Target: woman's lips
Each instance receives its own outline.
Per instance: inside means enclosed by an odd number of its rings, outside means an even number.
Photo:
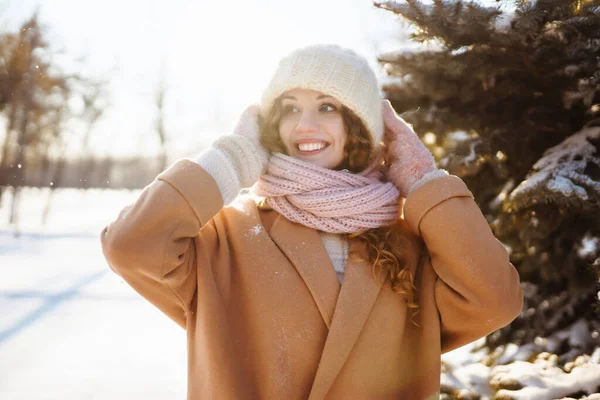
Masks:
[[[301,155],[313,155],[321,152],[327,148],[331,144],[327,142],[319,140],[309,139],[303,139],[305,140],[300,140],[296,142],[296,147],[298,151]]]

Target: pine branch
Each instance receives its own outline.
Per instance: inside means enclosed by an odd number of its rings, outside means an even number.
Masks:
[[[413,37],[417,40],[437,40],[444,45],[439,50],[408,53],[395,52],[382,55],[378,58],[389,78],[381,85],[385,94],[418,132],[435,134],[435,143],[430,147],[442,167],[450,169],[465,180],[497,236],[509,249],[511,260],[518,269],[522,279],[539,287],[539,292],[525,307],[534,313],[525,315],[501,332],[500,338],[492,336],[488,345],[515,341],[525,343],[582,318],[598,319],[589,306],[595,303],[600,266],[589,267],[593,253],[582,250],[587,237],[600,238],[600,138],[596,132],[600,132],[600,115],[600,10],[598,1],[517,0],[517,10],[493,15],[494,11],[459,1],[434,0],[431,5],[423,6],[420,1],[378,3],[381,8],[389,9],[412,23],[416,30]],[[551,305],[545,311],[539,311],[542,303]],[[551,319],[560,311],[570,312]]]
[[[600,171],[600,151],[593,143],[600,143],[600,127],[585,128],[568,138],[560,144],[547,150],[543,157],[533,166],[533,172],[511,193],[505,206],[508,212],[516,212],[536,204],[557,204],[567,208],[590,209],[600,209],[600,175],[594,171]],[[530,195],[535,192],[535,196]]]
[[[413,38],[420,42],[435,40],[442,42],[447,48],[454,49],[479,43],[486,43],[494,32],[492,24],[501,13],[498,7],[484,7],[476,3],[469,3],[465,6],[462,1],[451,1],[435,0],[433,5],[425,5],[415,0],[407,0],[405,5],[395,1],[375,2],[374,5],[379,8],[388,10],[404,18],[418,28]]]

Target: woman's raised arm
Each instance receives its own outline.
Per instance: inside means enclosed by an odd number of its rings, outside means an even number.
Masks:
[[[211,235],[203,235],[194,240],[200,230],[221,208],[223,204],[219,188],[212,176],[191,160],[180,160],[162,173],[149,185],[143,190],[135,202],[122,210],[114,221],[107,225],[101,232],[102,249],[110,267],[134,288],[138,292],[164,312],[181,326],[185,327],[186,314],[190,311],[192,300],[196,290],[196,246],[211,246],[203,241],[208,241]]]
[[[186,326],[186,315],[193,310],[192,300],[196,291],[197,266],[210,264],[212,250],[219,241],[215,230],[211,225],[200,231],[219,211],[224,204],[231,202],[242,188],[251,186],[259,177],[268,164],[268,153],[260,146],[257,116],[259,111],[258,106],[250,106],[242,113],[232,134],[219,138],[193,161],[184,159],[177,162],[159,175],[150,185],[145,188],[134,203],[124,208],[116,219],[102,230],[101,237],[103,252],[111,268],[120,275],[137,291],[182,326]]]
[[[435,300],[440,316],[442,339],[442,353],[454,349],[486,335],[506,325],[516,318],[521,311],[523,298],[518,273],[510,261],[505,247],[497,240],[468,188],[459,177],[448,175],[427,181],[411,191],[406,201],[404,211],[405,219],[411,229],[422,237],[428,250],[432,266],[438,277],[435,288]]]

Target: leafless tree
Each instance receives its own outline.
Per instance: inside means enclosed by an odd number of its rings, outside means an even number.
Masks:
[[[0,148],[0,191],[9,186],[13,188],[13,196],[9,223],[13,224],[18,235],[18,213],[21,188],[26,184],[25,178],[28,168],[39,168],[40,164],[48,162],[51,151],[66,145],[65,123],[74,116],[69,110],[68,101],[79,92],[83,97],[95,84],[78,75],[65,73],[53,60],[53,54],[45,37],[44,29],[39,22],[36,13],[21,26],[18,32],[10,32],[0,33],[0,112],[4,115],[6,122],[4,138]],[[98,110],[90,112],[88,107],[88,121],[95,121]]]

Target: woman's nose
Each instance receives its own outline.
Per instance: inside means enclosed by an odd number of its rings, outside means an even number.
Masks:
[[[296,131],[299,133],[313,132],[318,130],[318,123],[315,116],[310,112],[303,112],[298,121],[296,127]]]

